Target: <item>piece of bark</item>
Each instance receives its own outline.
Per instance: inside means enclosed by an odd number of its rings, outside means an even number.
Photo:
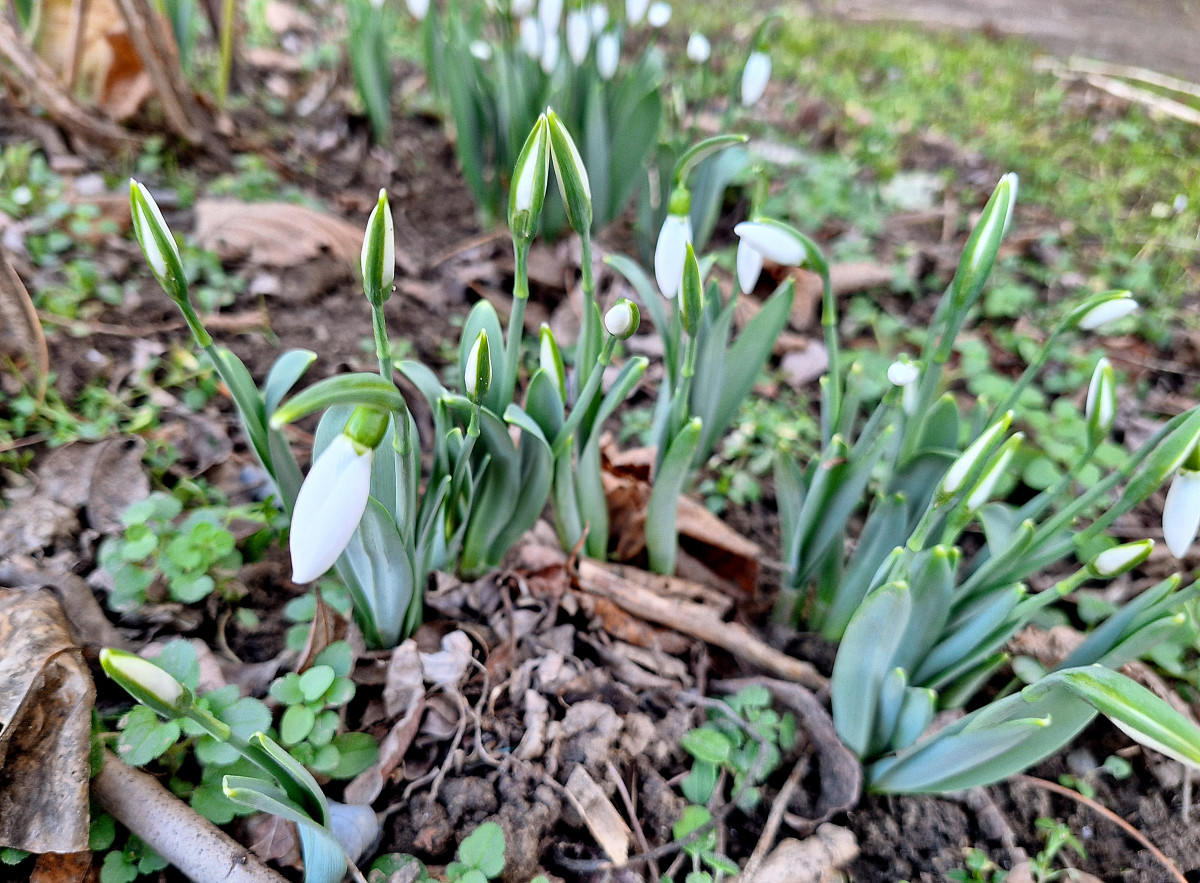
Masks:
[[[582,818],[590,833],[611,861],[620,866],[627,862],[632,833],[602,789],[581,765],[576,765],[568,778],[565,788],[566,794]]]
[[[0,588],[0,727],[0,843],[31,852],[80,852],[88,849],[89,815],[88,788],[91,712],[95,696],[94,685],[80,651],[72,642],[66,621],[56,600],[47,592]]]
[[[285,883],[284,879],[261,863],[250,851],[233,840],[160,785],[152,776],[129,767],[110,752],[106,752],[103,767],[92,781],[92,794],[99,805],[191,880],[201,883],[219,880],[223,883]]]
[[[627,612],[699,639],[726,650],[744,661],[786,680],[794,681],[812,689],[824,689],[828,682],[811,664],[791,657],[767,645],[740,623],[724,621],[704,604],[674,599],[636,584],[628,575],[631,568],[584,559],[579,562],[577,581],[580,589],[612,601]],[[674,577],[651,577],[669,588]]]
[[[32,590],[44,586],[53,591],[67,619],[72,641],[79,646],[113,647],[132,651],[132,645],[108,620],[91,590],[82,578],[72,573],[53,573],[41,569],[30,559],[9,559],[0,561],[0,586]]]
[[[780,842],[752,878],[737,877],[735,883],[831,883],[842,878],[839,870],[856,858],[859,851],[855,835],[847,829],[827,823],[819,827],[814,835],[802,841],[789,838]]]

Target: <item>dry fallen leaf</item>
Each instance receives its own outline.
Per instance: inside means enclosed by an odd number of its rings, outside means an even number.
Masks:
[[[0,589],[0,727],[0,843],[31,852],[81,852],[88,849],[90,724],[95,689],[81,653],[71,641],[63,613],[51,595],[41,591]]]
[[[235,200],[205,199],[196,203],[196,228],[192,238],[197,246],[217,252],[223,259],[246,258],[256,264],[274,267],[289,267],[327,254],[342,262],[357,266],[362,245],[363,229],[336,217],[305,206],[288,203],[246,203]]]
[[[28,883],[94,883],[99,877],[98,869],[93,868],[92,855],[90,851],[63,854],[49,853],[38,856]]]

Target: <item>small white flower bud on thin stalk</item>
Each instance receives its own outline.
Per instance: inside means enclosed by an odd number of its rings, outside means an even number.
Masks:
[[[410,14],[419,21],[423,21],[426,17],[428,13],[430,5],[430,0],[406,0],[406,6]]]
[[[1024,439],[1024,434],[1018,432],[1008,439],[969,495],[965,502],[966,511],[972,513],[976,511],[990,500],[1000,479],[1004,476],[1013,458],[1017,449]]]
[[[155,276],[166,292],[181,306],[187,301],[187,287],[178,246],[156,202],[148,189],[137,181],[130,179],[131,212],[135,236]]]
[[[377,202],[368,220],[360,257],[360,269],[368,298],[374,304],[379,304],[390,298],[395,272],[395,243],[393,219],[385,189],[380,189]]]
[[[540,67],[546,75],[551,75],[558,65],[561,49],[560,38],[556,31],[543,33],[542,53],[540,60]]]
[[[760,50],[754,50],[748,57],[742,74],[740,96],[742,107],[749,107],[755,105],[764,94],[770,78],[772,63],[770,55]]]
[[[640,311],[636,304],[629,300],[622,298],[607,312],[604,318],[604,325],[609,334],[619,339],[627,339],[635,333],[640,323]]]
[[[1110,296],[1101,300],[1093,305],[1085,308],[1076,323],[1079,329],[1087,331],[1098,330],[1110,323],[1129,315],[1138,309],[1139,303],[1126,292],[1115,292]]]
[[[520,19],[519,30],[519,42],[522,49],[529,58],[540,59],[542,52],[542,37],[540,27],[536,19],[528,16]]]
[[[687,57],[693,62],[697,64],[703,64],[707,62],[711,55],[711,46],[710,42],[704,34],[699,32],[693,32],[690,36],[687,44],[686,51]]]
[[[609,20],[609,14],[607,6],[603,3],[597,2],[592,4],[588,9],[589,23],[592,34],[598,34],[602,32],[607,25]]]
[[[537,17],[544,36],[556,33],[562,20],[563,0],[539,0]]]
[[[481,330],[477,336],[468,355],[464,369],[464,386],[467,396],[475,403],[481,403],[486,396],[491,383],[491,367],[489,339],[485,331]]]
[[[626,0],[625,5],[626,15],[626,19],[629,24],[634,25],[639,24],[645,17],[650,4],[650,0]]]
[[[920,368],[905,357],[892,363],[887,370],[887,378],[891,384],[901,389],[901,398],[902,409],[906,415],[912,416],[916,410],[918,387],[918,381],[920,377]]]

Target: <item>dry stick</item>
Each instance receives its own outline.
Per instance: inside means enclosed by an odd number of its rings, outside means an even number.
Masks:
[[[751,882],[771,850],[793,795],[798,788],[807,768],[806,758],[801,758],[795,765],[791,773],[780,790],[772,806],[762,833],[740,876],[744,880]]]
[[[15,94],[28,93],[46,112],[55,123],[86,139],[91,139],[118,146],[133,146],[139,140],[116,124],[88,113],[73,100],[68,93],[59,87],[54,73],[24,42],[11,23],[0,15],[0,77]]]
[[[64,86],[69,90],[74,89],[78,73],[79,59],[81,55],[86,22],[90,5],[89,0],[72,0],[71,7],[71,14],[69,27],[70,37],[69,41],[70,53],[67,66]]]
[[[129,767],[110,752],[106,752],[103,768],[91,781],[92,793],[98,804],[165,859],[196,883],[220,880],[224,883],[287,883],[283,878],[268,868],[247,849],[229,837],[161,786],[152,776]]]
[[[1071,799],[1089,808],[1115,824],[1149,851],[1152,856],[1163,866],[1178,883],[1189,883],[1169,857],[1163,853],[1144,835],[1131,824],[1097,801],[1059,784],[1024,774],[1016,776],[1017,780]]]
[[[162,104],[167,122],[175,133],[190,143],[201,144],[205,141],[204,130],[199,123],[200,113],[182,76],[172,36],[165,33],[158,16],[151,10],[147,0],[117,0],[118,7],[126,23],[130,37],[149,75]]]
[[[627,569],[617,565],[606,565],[583,558],[578,565],[578,585],[585,591],[612,601],[626,612],[712,644],[778,677],[799,683],[811,689],[821,690],[828,686],[827,680],[810,664],[789,656],[765,644],[741,624],[723,621],[703,604],[666,597],[632,582],[623,575]],[[653,577],[666,588],[670,586],[671,577]]]

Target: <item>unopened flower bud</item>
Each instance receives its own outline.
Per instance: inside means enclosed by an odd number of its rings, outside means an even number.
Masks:
[[[565,125],[553,110],[546,110],[551,157],[554,167],[561,197],[571,226],[578,233],[590,232],[592,221],[592,200],[588,174],[575,143]]]
[[[1087,392],[1085,407],[1085,413],[1088,424],[1090,442],[1095,445],[1108,435],[1114,423],[1117,408],[1116,385],[1113,369],[1108,359],[1101,357],[1095,368]]]
[[[966,310],[977,300],[994,265],[1002,239],[1011,221],[1017,195],[1018,181],[1016,174],[1008,173],[1001,178],[983,211],[966,244],[950,288],[954,294],[954,306],[956,310]]]
[[[585,61],[590,47],[591,36],[589,15],[587,11],[582,9],[569,12],[566,21],[566,40],[568,54],[574,65],[579,66]]]
[[[184,713],[191,704],[192,698],[190,692],[176,678],[154,663],[128,652],[117,649],[105,648],[100,651],[100,663],[105,672],[123,688],[136,698],[164,717],[171,717]]]
[[[909,361],[906,356],[892,363],[887,370],[887,378],[891,384],[901,389],[901,403],[903,412],[911,417],[915,412],[917,403],[918,387],[918,381],[920,377],[920,370],[918,366]]]
[[[188,301],[188,289],[178,247],[153,197],[143,184],[130,179],[130,200],[134,234],[156,278],[170,297],[181,305]]]
[[[657,0],[649,6],[647,13],[647,20],[648,24],[655,28],[662,28],[669,22],[672,15],[672,8],[670,4],[664,0]]]
[[[693,337],[699,332],[703,308],[703,285],[698,261],[691,242],[685,244],[685,255],[681,285],[682,296],[680,301],[682,325],[689,336]]]
[[[975,512],[989,501],[1000,479],[1004,476],[1015,453],[1024,438],[1023,433],[1016,433],[1006,441],[1000,451],[989,465],[966,499],[965,504],[967,512]]]
[[[376,204],[368,220],[361,253],[360,264],[365,292],[369,301],[378,307],[390,297],[395,271],[395,245],[393,220],[385,189],[381,189]]]
[[[1076,310],[1076,325],[1079,329],[1087,331],[1097,330],[1110,323],[1129,315],[1138,309],[1139,303],[1126,291],[1116,291],[1090,300]]]
[[[1194,541],[1200,528],[1200,471],[1183,467],[1173,480],[1167,495],[1163,512],[1163,535],[1168,548],[1175,557],[1182,559],[1187,553]]]
[[[1102,578],[1113,578],[1130,570],[1147,560],[1154,546],[1153,539],[1145,539],[1122,544],[1099,553],[1088,565],[1089,570],[1094,576]]]
[[[999,420],[981,434],[955,461],[944,475],[939,490],[943,497],[951,497],[960,490],[985,455],[989,452],[996,442],[1010,427],[1013,414],[1009,410]]]
[[[636,304],[630,300],[622,298],[607,312],[604,318],[604,324],[608,333],[619,339],[627,339],[635,333],[640,323],[640,311]]]
[[[554,382],[561,400],[566,401],[566,378],[564,361],[550,326],[544,323],[540,326],[539,335],[539,367],[547,373]]]
[[[510,189],[509,210],[509,224],[514,239],[518,245],[528,244],[536,233],[547,187],[549,164],[549,140],[547,132],[548,125],[546,115],[542,113],[529,134],[515,165]]]
[[[464,385],[467,396],[475,403],[481,403],[486,396],[491,382],[490,346],[486,331],[481,330],[477,336],[468,355],[464,368]]]
[[[651,0],[626,0],[625,5],[627,22],[634,25],[639,24],[646,15]]]
[[[678,294],[682,278],[687,246],[693,239],[690,218],[690,195],[684,187],[678,187],[672,195],[668,214],[663,223],[656,245],[654,260],[655,277],[660,291],[666,298],[673,298]]]

